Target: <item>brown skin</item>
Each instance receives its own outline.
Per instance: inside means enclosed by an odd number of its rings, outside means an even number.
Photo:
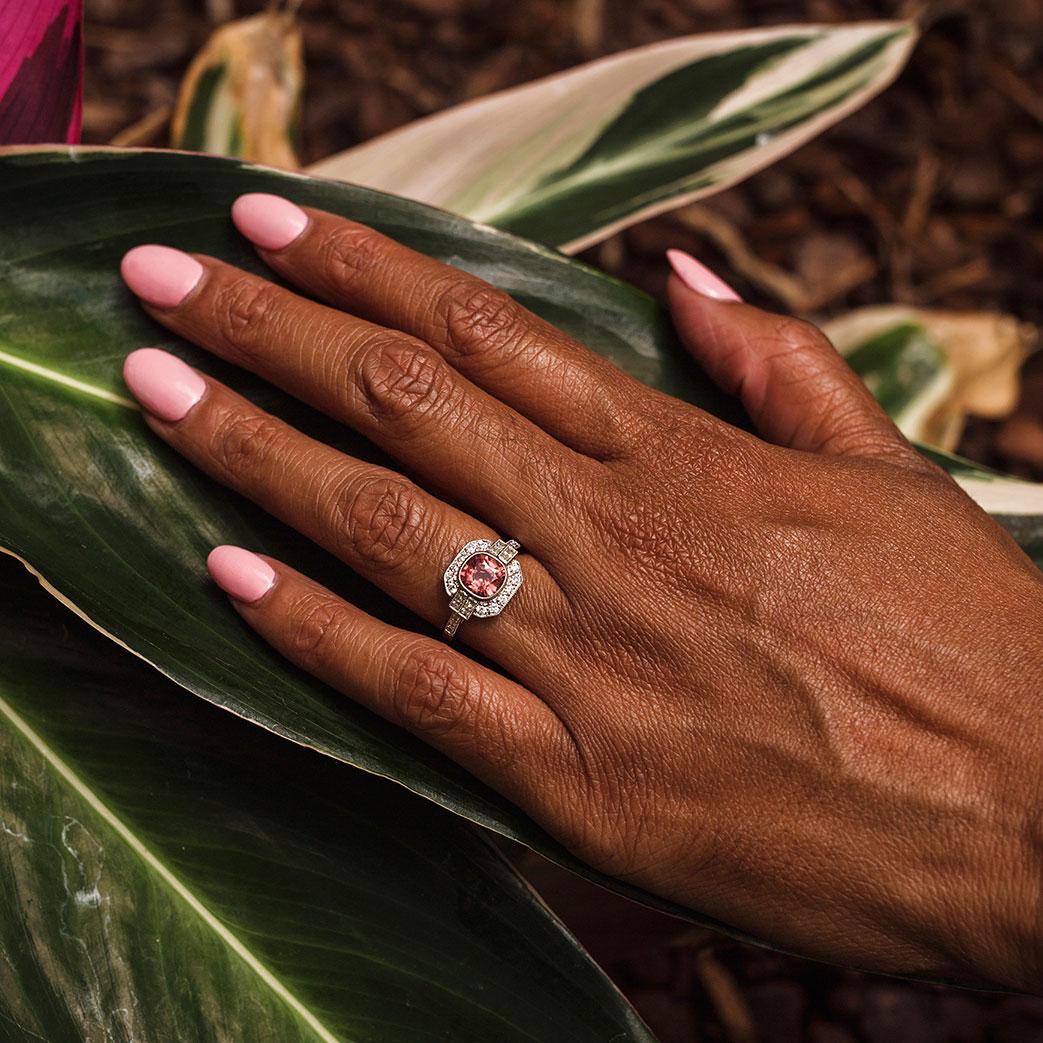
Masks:
[[[683,340],[711,377],[743,400],[760,438],[640,384],[482,282],[413,252],[360,225],[312,210],[308,229],[284,251],[260,253],[278,274],[329,305],[323,306],[205,256],[202,282],[178,308],[149,311],[168,328],[257,373],[356,429],[389,452],[420,484],[317,444],[214,381],[182,422],[147,421],[159,435],[202,468],[301,531],[438,627],[448,614],[441,572],[469,539],[507,535],[523,543],[525,583],[501,617],[464,623],[460,639],[498,664],[502,674],[433,638],[389,627],[276,561],[277,583],[259,602],[235,605],[247,622],[294,662],[433,744],[510,797],[590,864],[795,952],[870,969],[1039,991],[1043,977],[1043,714],[1043,577],[1009,537],[946,477],[911,448],[821,334],[806,324],[698,295],[672,277],[668,296]]]

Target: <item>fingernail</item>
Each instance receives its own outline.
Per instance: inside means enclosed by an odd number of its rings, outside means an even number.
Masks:
[[[255,245],[268,250],[281,250],[290,244],[302,233],[308,222],[307,214],[287,199],[269,193],[249,193],[238,197],[232,207],[232,219],[238,230]]]
[[[171,308],[179,305],[198,283],[203,273],[203,266],[191,256],[179,250],[164,246],[150,244],[133,248],[124,255],[120,268],[122,277],[128,286],[139,298],[156,307]]]
[[[179,422],[200,399],[206,387],[204,379],[193,369],[176,356],[157,348],[142,348],[131,353],[124,361],[123,374],[126,384],[148,412],[165,421]]]
[[[731,287],[704,265],[686,252],[676,249],[668,249],[665,254],[673,270],[685,285],[695,292],[716,300],[738,302],[742,299]]]
[[[207,557],[207,568],[212,578],[222,590],[236,600],[246,603],[255,602],[270,590],[275,580],[275,573],[271,566],[257,555],[243,548],[230,545],[222,545],[213,549]]]

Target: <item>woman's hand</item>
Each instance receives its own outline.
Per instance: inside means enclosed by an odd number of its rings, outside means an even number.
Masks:
[[[910,974],[1036,989],[1043,974],[1043,692],[1043,578],[1030,561],[947,477],[913,450],[822,336],[810,326],[747,307],[692,259],[678,254],[668,292],[682,339],[713,379],[743,400],[760,438],[638,383],[485,283],[398,245],[366,227],[269,196],[243,196],[232,213],[274,271],[325,306],[215,260],[146,245],[127,254],[122,273],[157,321],[226,359],[246,367],[371,438],[418,480],[347,456],[310,439],[167,354],[146,348],[129,356],[125,374],[154,431],[200,467],[306,534],[438,628],[448,616],[442,573],[462,545],[475,538],[518,538],[525,583],[499,617],[464,621],[460,639],[500,666],[498,673],[439,640],[383,624],[286,566],[231,547],[213,552],[210,568],[247,622],[294,662],[435,745],[507,795],[592,865],[780,945],[815,957]]]

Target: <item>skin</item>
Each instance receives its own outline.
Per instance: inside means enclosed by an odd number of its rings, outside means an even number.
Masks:
[[[758,434],[745,433],[633,380],[489,286],[344,219],[310,210],[306,230],[286,249],[259,253],[277,274],[324,305],[205,256],[202,281],[178,307],[148,310],[167,328],[260,375],[359,431],[389,453],[416,482],[314,442],[208,377],[203,398],[176,424],[148,416],[150,428],[201,468],[301,531],[440,629],[448,612],[440,575],[459,547],[472,538],[510,536],[522,542],[525,583],[500,617],[463,623],[459,639],[500,668],[479,665],[460,647],[386,625],[276,561],[274,587],[256,602],[235,604],[245,620],[292,661],[442,750],[513,800],[595,867],[803,955],[876,970],[1034,991],[1043,989],[1043,715],[1043,577],[1012,540],[942,472],[916,454],[819,331],[804,323],[695,293],[673,276],[667,289],[678,330],[700,366],[744,403]]]

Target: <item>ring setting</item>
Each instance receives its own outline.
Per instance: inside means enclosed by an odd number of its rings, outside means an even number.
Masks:
[[[450,615],[444,629],[444,636],[447,641],[451,640],[462,622],[472,617],[491,617],[499,614],[521,586],[523,579],[521,566],[517,559],[521,549],[517,541],[479,539],[468,542],[461,548],[445,570],[444,585],[449,598]]]

